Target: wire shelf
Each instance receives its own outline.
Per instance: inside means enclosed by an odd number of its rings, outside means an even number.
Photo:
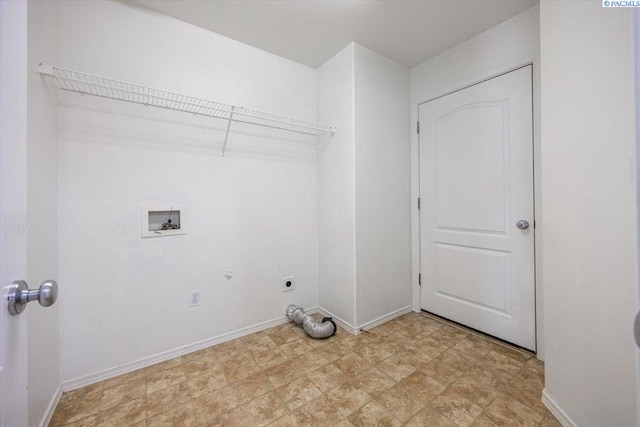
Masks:
[[[244,108],[168,91],[144,86],[49,65],[40,64],[40,73],[53,78],[56,82],[59,89],[78,93],[178,111],[204,116],[228,120],[227,133],[225,140],[225,147],[231,122],[238,122],[278,129],[309,135],[316,135],[319,141],[335,133],[335,129],[331,126]]]

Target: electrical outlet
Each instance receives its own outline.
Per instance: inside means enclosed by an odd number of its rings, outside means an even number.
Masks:
[[[282,292],[287,292],[295,290],[295,276],[287,276],[289,277],[284,277],[281,282],[282,286]]]
[[[189,296],[189,305],[190,307],[199,306],[201,302],[201,290],[191,290]]]

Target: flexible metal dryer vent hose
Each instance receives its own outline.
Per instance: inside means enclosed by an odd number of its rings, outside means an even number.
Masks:
[[[318,339],[328,338],[336,334],[337,328],[335,322],[330,318],[323,318],[322,322],[318,322],[311,316],[305,313],[303,309],[294,305],[289,305],[286,310],[286,314],[288,318],[298,324],[302,324],[304,330],[310,337]]]

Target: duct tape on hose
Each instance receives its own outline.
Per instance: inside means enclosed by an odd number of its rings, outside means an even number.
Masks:
[[[310,337],[318,339],[328,338],[334,335],[337,331],[337,326],[334,321],[330,318],[325,317],[321,322],[317,322],[313,317],[305,313],[303,309],[294,305],[289,305],[286,310],[286,314],[288,318],[298,324],[302,324],[304,330]]]

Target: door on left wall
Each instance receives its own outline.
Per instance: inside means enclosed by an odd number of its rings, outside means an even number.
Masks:
[[[27,281],[31,289],[38,289],[46,279],[57,279],[57,108],[55,97],[49,97],[44,83],[37,72],[38,58],[47,59],[57,55],[57,5],[53,2],[14,2],[0,1],[0,286],[2,290],[2,303],[0,307],[0,427],[16,427],[46,425],[59,395],[60,383],[58,304],[46,308],[39,305],[38,300],[28,303],[20,314],[10,315],[8,296],[11,285],[18,280]],[[47,303],[43,295],[42,302]]]
[[[26,278],[27,262],[27,236],[26,232],[27,210],[27,133],[27,39],[27,2],[0,2],[0,182],[0,276],[3,302],[0,308],[0,365],[0,426],[28,426],[28,353],[28,311],[19,316],[10,316],[7,307],[7,296],[9,285],[15,280]]]

